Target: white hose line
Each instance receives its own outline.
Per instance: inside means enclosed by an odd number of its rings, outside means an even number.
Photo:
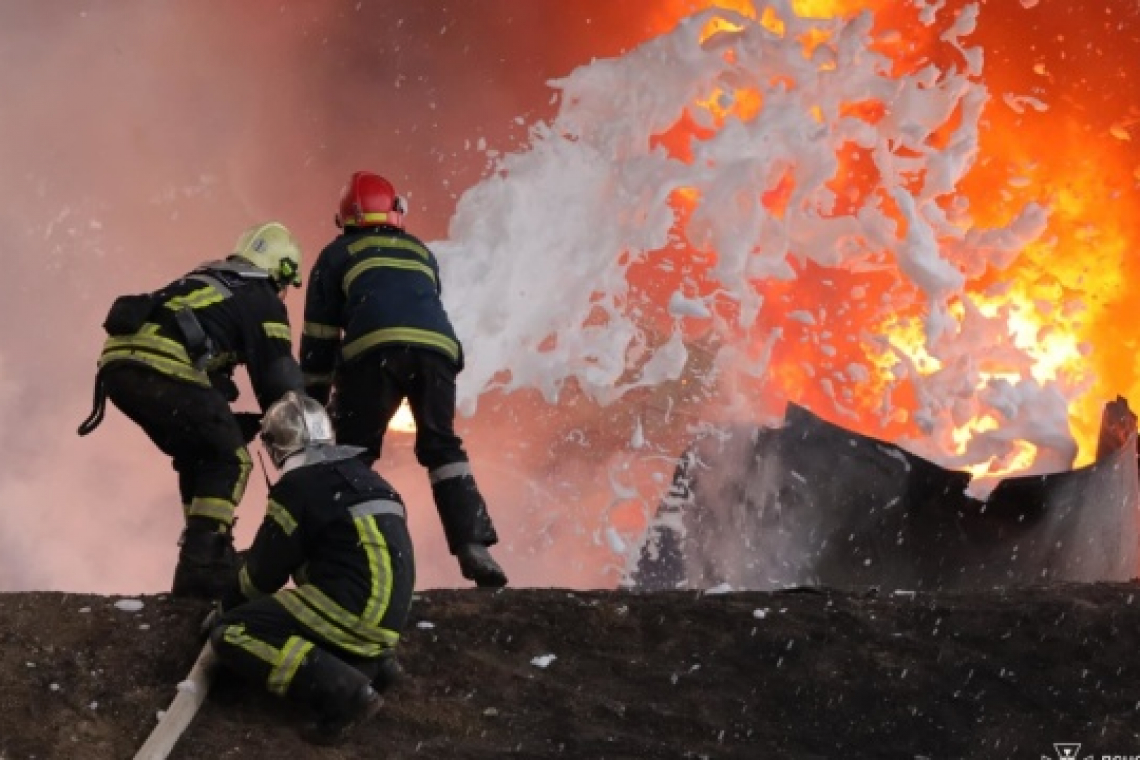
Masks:
[[[163,760],[169,755],[178,739],[189,725],[206,697],[210,686],[216,662],[216,654],[208,640],[186,679],[178,685],[178,693],[168,709],[163,715],[147,740],[135,756],[133,760]]]

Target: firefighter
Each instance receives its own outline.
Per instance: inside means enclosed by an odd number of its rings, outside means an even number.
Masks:
[[[396,672],[395,650],[409,613],[415,581],[414,557],[402,500],[392,487],[357,456],[360,449],[335,445],[331,421],[320,402],[291,391],[265,413],[261,428],[261,441],[281,476],[270,490],[266,516],[244,560],[235,584],[222,598],[218,616],[209,622],[211,641],[221,661],[245,680],[264,685],[270,692],[308,704],[315,718],[301,730],[305,739],[321,745],[342,742],[353,726],[377,713],[381,705],[380,694],[393,682]],[[291,576],[295,586],[282,589]]]
[[[173,459],[185,521],[172,587],[174,596],[216,599],[236,571],[232,532],[236,509],[244,493],[252,464],[246,445],[257,433],[258,414],[233,412],[230,405],[239,395],[231,373],[238,364],[245,364],[260,409],[266,409],[287,391],[303,388],[300,369],[293,355],[284,296],[289,286],[300,286],[302,252],[289,230],[277,221],[252,226],[241,235],[232,254],[227,259],[208,262],[154,293],[124,296],[115,301],[103,326],[109,334],[98,362],[94,410],[78,431],[86,436],[102,421],[106,398],[140,427],[160,450]]]
[[[312,269],[306,297],[300,361],[307,393],[329,406],[339,442],[364,448],[363,459],[371,466],[380,455],[385,430],[403,400],[407,400],[416,424],[415,455],[427,471],[435,503],[451,553],[457,557],[463,576],[485,587],[505,586],[508,577],[489,553],[498,538],[459,436],[455,433],[456,377],[463,367],[463,351],[441,300],[441,284],[438,262],[424,243],[404,230],[405,203],[387,179],[363,170],[353,174],[343,190],[335,223],[343,231],[321,252]]]

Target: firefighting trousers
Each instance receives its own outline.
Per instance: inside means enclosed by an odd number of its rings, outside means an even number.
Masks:
[[[103,367],[102,378],[107,395],[115,407],[139,426],[159,449],[171,458],[178,477],[179,490],[186,518],[204,518],[232,527],[236,508],[243,496],[251,469],[251,460],[240,428],[226,400],[217,390],[177,380],[150,368],[126,362],[117,362]]]
[[[456,397],[456,370],[451,361],[441,353],[432,350],[407,346],[378,347],[337,368],[331,412],[339,444],[364,447],[373,460],[380,457],[385,430],[405,397],[416,421],[415,455],[420,464],[428,469],[455,462],[468,461],[461,440],[454,432]]]
[[[338,443],[365,448],[362,458],[371,463],[380,456],[385,431],[403,399],[407,399],[416,424],[415,454],[419,463],[428,470],[435,502],[451,553],[456,554],[461,546],[472,543],[492,546],[498,539],[485,502],[477,486],[461,439],[454,431],[456,399],[456,367],[446,356],[433,350],[406,346],[393,346],[374,349],[338,367],[330,410]]]
[[[271,693],[301,702],[320,712],[335,712],[336,705],[347,703],[360,688],[385,672],[384,660],[394,658],[394,649],[377,658],[355,657],[322,644],[317,636],[294,618],[273,596],[266,596],[239,606],[224,615],[211,633],[211,641],[220,661],[244,681],[261,685]]]

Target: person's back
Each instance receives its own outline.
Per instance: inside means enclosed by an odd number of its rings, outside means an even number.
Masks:
[[[405,398],[416,421],[415,457],[427,471],[450,552],[458,558],[462,575],[481,586],[498,587],[507,584],[506,575],[488,552],[498,539],[485,502],[476,484],[460,437],[455,432],[456,377],[463,367],[463,350],[441,301],[442,285],[436,259],[424,243],[404,230],[405,205],[388,180],[368,172],[355,172],[344,189],[336,221],[343,231],[321,252],[311,271],[302,336],[300,359],[307,394],[327,405],[335,387],[335,402],[330,405],[339,442],[363,448],[362,459],[370,465],[380,456],[385,429]]]
[[[302,386],[298,367],[292,355],[287,311],[267,273],[235,256],[225,260],[208,262],[152,294],[152,307],[146,319],[133,331],[107,337],[99,363],[100,368],[121,361],[138,363],[170,377],[203,386],[219,383],[219,377],[228,377],[238,365],[245,365],[260,406],[264,409],[287,391]],[[226,388],[227,396],[236,391]],[[200,333],[192,334],[196,326]]]
[[[289,610],[344,650],[364,656],[374,651],[374,643],[320,619],[336,609],[335,619],[372,617],[366,621],[382,637],[403,629],[410,606],[415,574],[411,540],[407,531],[404,506],[392,486],[355,456],[357,449],[341,447],[313,450],[312,459],[284,472],[269,492],[271,527],[256,537],[248,556],[244,576],[253,587],[267,593],[280,589],[303,565],[304,577],[294,578],[296,586],[280,595]]]
[[[410,345],[440,352],[459,367],[461,362],[460,345],[441,299],[438,265],[428,247],[411,234],[394,226],[356,228],[348,227],[322,251],[312,271],[306,302],[306,321],[311,329],[302,336],[302,354],[306,370],[330,378],[339,358],[349,362],[371,348],[384,345]],[[316,324],[344,331],[339,344],[305,340]]]
[[[382,705],[378,695],[391,685],[396,671],[395,652],[410,609],[415,582],[414,556],[402,500],[387,482],[356,457],[358,450],[334,445],[331,422],[319,402],[291,391],[265,413],[261,430],[263,446],[282,475],[270,490],[267,512],[235,582],[223,597],[220,616],[212,625],[211,639],[222,662],[253,683],[266,685],[273,693],[307,703],[316,718],[303,732],[308,740],[323,744],[339,743],[355,724],[370,717]]]
[[[292,354],[288,315],[279,293],[300,281],[301,252],[289,231],[277,222],[251,226],[239,237],[233,254],[227,259],[209,262],[152,293],[118,298],[103,325],[108,333],[97,365],[95,410],[79,429],[80,436],[90,433],[101,421],[106,398],[147,433],[152,442],[174,462],[185,523],[172,591],[175,595],[215,598],[233,568],[232,526],[253,464],[245,445],[254,432],[243,428],[229,406],[239,395],[231,375],[236,366],[245,364],[260,408],[265,409],[287,391],[302,387],[300,369]]]

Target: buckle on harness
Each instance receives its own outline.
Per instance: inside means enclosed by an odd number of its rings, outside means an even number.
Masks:
[[[205,332],[193,311],[190,307],[182,307],[175,312],[175,320],[183,336],[187,352],[195,368],[200,371],[204,371],[208,363],[215,355],[213,342]]]

